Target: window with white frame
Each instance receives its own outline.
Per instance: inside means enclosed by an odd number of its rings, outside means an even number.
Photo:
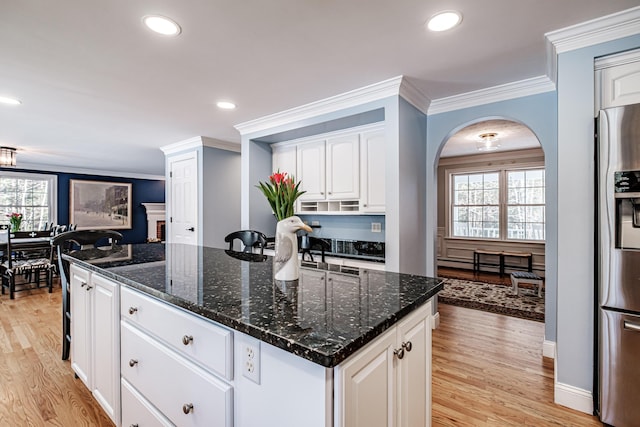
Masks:
[[[450,236],[462,238],[545,241],[545,172],[543,168],[509,170],[504,169],[469,173],[450,173]]]
[[[9,215],[20,212],[23,216],[21,230],[42,230],[51,223],[56,221],[57,177],[53,175],[0,171],[0,211],[2,215],[0,219],[1,224],[9,224]]]

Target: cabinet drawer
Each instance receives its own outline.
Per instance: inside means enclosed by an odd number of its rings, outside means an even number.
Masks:
[[[141,395],[137,391],[133,386],[123,379],[121,384],[122,396],[122,427],[134,426],[155,427],[171,427],[174,425],[167,419],[156,409]]]
[[[232,332],[211,322],[157,300],[123,286],[121,293],[121,318],[131,322],[156,336],[188,359],[197,363],[228,380],[233,379],[233,357]]]
[[[182,357],[134,326],[124,321],[121,324],[121,352],[122,376],[126,380],[173,423],[180,426],[232,427],[232,387]],[[188,405],[192,405],[192,410],[188,411]]]

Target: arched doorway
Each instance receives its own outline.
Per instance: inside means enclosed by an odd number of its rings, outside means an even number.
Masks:
[[[438,272],[440,276],[459,280],[461,284],[469,282],[484,282],[499,286],[487,286],[478,289],[458,286],[453,294],[442,292],[440,302],[450,302],[454,296],[461,305],[506,314],[514,314],[544,322],[544,295],[540,299],[537,286],[526,285],[515,295],[511,294],[509,274],[515,271],[531,272],[545,278],[545,158],[540,142],[534,133],[522,123],[501,118],[482,118],[463,125],[453,132],[443,145],[437,163],[437,227],[436,240]]]

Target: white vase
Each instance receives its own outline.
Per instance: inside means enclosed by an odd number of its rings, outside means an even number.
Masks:
[[[294,221],[301,222],[298,217],[293,216],[283,219],[277,223],[275,241],[275,251],[273,268],[275,281],[290,281],[299,279],[299,270],[298,249],[297,236],[291,226]]]

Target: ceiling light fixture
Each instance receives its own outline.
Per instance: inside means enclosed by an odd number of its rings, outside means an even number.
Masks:
[[[143,22],[148,28],[157,33],[162,35],[169,36],[178,36],[181,32],[181,28],[176,22],[169,18],[163,16],[157,15],[148,15],[143,17]]]
[[[218,108],[223,109],[231,110],[236,108],[236,104],[233,103],[228,101],[220,101],[216,103],[216,104]]]
[[[458,25],[462,20],[462,16],[460,12],[454,11],[442,11],[432,16],[428,21],[426,25],[428,29],[435,32],[439,32],[448,30]]]
[[[2,146],[0,149],[0,167],[16,167],[16,149],[11,147],[6,147]]]
[[[21,101],[17,99],[9,97],[0,96],[0,103],[2,103],[12,105],[20,105],[21,103]]]
[[[497,150],[500,146],[500,143],[498,142],[497,133],[493,132],[484,133],[479,135],[479,139],[476,143],[476,148],[480,151],[484,152]]]

